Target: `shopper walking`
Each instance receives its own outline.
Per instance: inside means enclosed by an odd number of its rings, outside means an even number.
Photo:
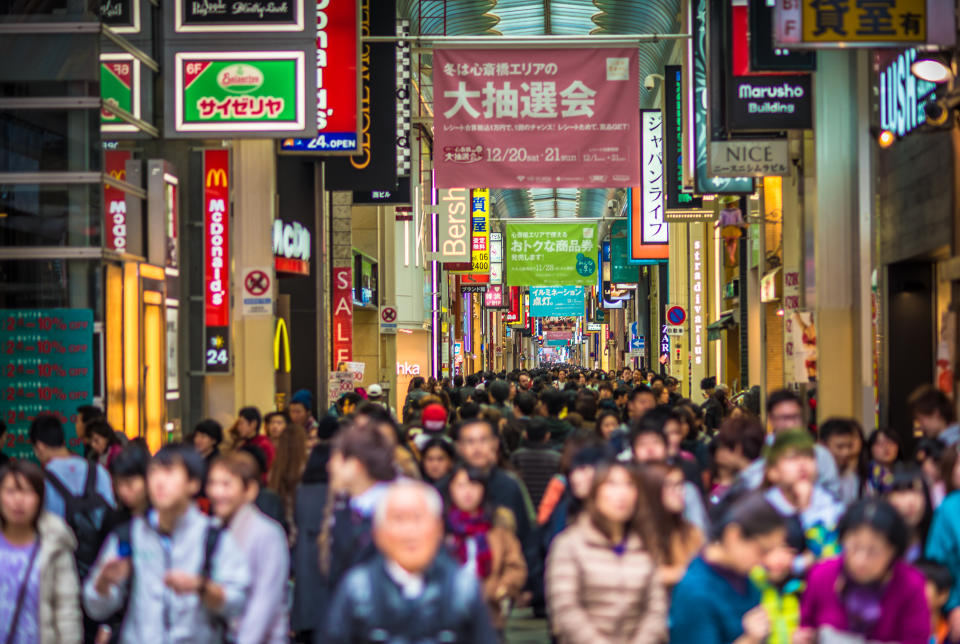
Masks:
[[[261,432],[262,420],[260,412],[255,406],[244,407],[239,411],[235,427],[236,435],[234,439],[238,442],[234,444],[236,448],[251,447],[258,449],[262,452],[265,460],[265,466],[263,473],[265,482],[275,457],[275,449],[269,438]]]

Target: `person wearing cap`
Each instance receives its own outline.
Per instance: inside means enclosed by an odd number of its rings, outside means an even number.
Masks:
[[[442,404],[436,403],[428,403],[421,412],[421,420],[419,427],[415,426],[408,431],[408,435],[409,439],[416,449],[418,453],[422,453],[423,449],[432,438],[442,435],[447,425],[447,410]]]
[[[304,428],[308,438],[313,437],[317,430],[318,423],[312,414],[312,409],[313,401],[311,393],[307,389],[302,389],[297,391],[293,394],[287,407],[287,411],[290,417],[291,422],[299,425]]]
[[[837,527],[845,507],[839,502],[817,482],[817,462],[814,449],[815,442],[806,430],[788,430],[778,433],[772,445],[765,450],[766,471],[765,479],[771,486],[765,493],[765,498],[785,519],[788,529],[787,537],[788,543],[798,554],[793,565],[793,574],[801,578],[817,559],[833,556],[838,552]]]
[[[366,391],[368,401],[378,405],[389,411],[392,416],[396,417],[396,411],[389,403],[384,394],[382,386],[377,383],[373,383]]]

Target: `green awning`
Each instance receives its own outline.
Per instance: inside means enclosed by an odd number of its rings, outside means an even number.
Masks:
[[[708,341],[718,340],[721,339],[721,332],[738,326],[738,323],[733,313],[724,313],[717,321],[708,325],[707,328]]]

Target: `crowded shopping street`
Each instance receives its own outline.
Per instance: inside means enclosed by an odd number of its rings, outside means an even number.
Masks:
[[[960,0],[0,0],[0,644],[960,644]]]

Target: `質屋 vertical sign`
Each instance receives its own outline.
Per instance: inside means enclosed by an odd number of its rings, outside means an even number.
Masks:
[[[225,150],[205,150],[203,155],[204,217],[204,279],[205,323],[204,364],[206,373],[228,373],[230,369],[230,309],[229,287],[230,281],[229,229],[230,181],[229,152]]]

